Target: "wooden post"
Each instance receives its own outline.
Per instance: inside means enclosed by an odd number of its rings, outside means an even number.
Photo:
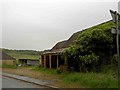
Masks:
[[[44,67],[44,55],[42,55],[41,58],[41,66]]]
[[[65,63],[64,61],[65,70],[68,70],[67,59],[65,56]]]
[[[57,56],[57,70],[59,66],[58,65],[59,65],[58,58],[58,54]]]
[[[49,64],[51,70],[51,55],[49,55]]]
[[[42,67],[42,54],[39,59],[39,63]]]
[[[46,68],[46,55],[44,55],[44,68]]]

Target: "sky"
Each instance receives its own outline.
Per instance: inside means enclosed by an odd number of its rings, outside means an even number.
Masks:
[[[2,4],[0,8],[0,38],[1,42],[0,43],[0,47],[11,49],[37,50],[42,51],[42,50],[51,49],[56,43],[61,41],[66,40],[74,33],[95,25],[105,22],[112,19],[109,10],[111,9],[117,11],[118,11],[118,0],[72,0],[2,0]]]

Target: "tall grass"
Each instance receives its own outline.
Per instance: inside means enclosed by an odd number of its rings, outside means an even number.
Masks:
[[[118,78],[119,77],[115,76],[114,75],[113,71],[112,71],[108,73],[104,72],[96,73],[89,72],[87,73],[71,72],[72,73],[68,72],[67,73],[65,72],[60,73],[62,74],[58,74],[58,71],[55,69],[49,69],[45,68],[33,67],[32,70],[40,72],[47,74],[60,75],[62,75],[62,79],[61,77],[62,82],[66,85],[70,85],[68,84],[75,86],[73,85],[80,86],[87,88],[118,88]]]
[[[59,70],[55,69],[42,68],[42,67],[39,68],[38,66],[34,66],[33,68],[32,66],[32,70],[40,72],[47,74],[60,74]]]
[[[107,74],[99,73],[71,73],[67,75],[63,78],[63,82],[66,84],[69,84],[76,83],[76,84],[81,86],[81,85],[86,87],[93,88],[117,88],[118,86],[118,79],[113,77],[113,76]]]

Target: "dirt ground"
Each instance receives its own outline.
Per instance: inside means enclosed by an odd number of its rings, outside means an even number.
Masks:
[[[54,82],[49,85],[55,86],[61,88],[80,88],[82,87],[75,84],[69,84],[71,83],[67,84],[64,84],[62,80],[62,79],[64,76],[63,75],[59,75],[55,74],[56,75],[52,74],[47,74],[40,72],[32,70],[32,68],[30,67],[25,67],[21,68],[14,69],[6,68],[1,68],[3,69],[0,68],[1,71],[2,69],[2,72],[4,72],[17,75],[25,76],[37,79],[44,80],[50,80]]]
[[[14,74],[22,76],[25,76],[38,79],[43,80],[51,80],[54,82],[52,83],[51,84],[51,85],[59,87],[66,87],[66,85],[63,85],[60,78],[62,78],[62,76],[58,75],[46,74],[39,72],[31,70],[31,68],[27,67],[25,68],[19,68],[15,69],[5,68],[2,69],[2,72],[11,73],[9,74]],[[0,68],[0,70],[1,70],[1,69]],[[67,85],[67,87],[68,87],[68,86]]]
[[[30,68],[26,67],[28,68],[23,68],[13,69],[3,68],[2,71],[5,72],[6,72],[18,75],[32,77],[38,79],[51,80],[51,78],[57,79],[58,77],[54,75],[49,75],[38,72],[31,70],[31,68]]]

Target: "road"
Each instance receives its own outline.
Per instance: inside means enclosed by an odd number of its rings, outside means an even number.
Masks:
[[[0,90],[2,90],[2,80],[1,71],[0,74]]]
[[[30,83],[25,82],[20,80],[17,80],[15,79],[2,76],[2,88],[45,88],[45,87],[37,85]]]

